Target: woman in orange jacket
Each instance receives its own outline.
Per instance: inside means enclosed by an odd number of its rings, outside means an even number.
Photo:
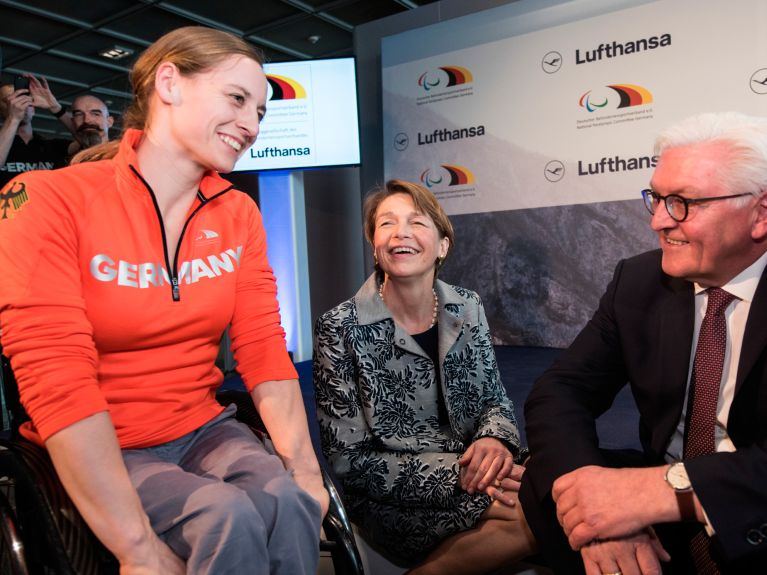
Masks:
[[[255,203],[220,177],[254,142],[265,110],[267,87],[260,54],[237,36],[194,26],[166,34],[139,56],[132,73],[134,100],[124,117],[124,138],[86,153],[105,160],[81,163],[55,172],[29,172],[9,183],[2,193],[12,196],[0,221],[0,321],[4,351],[9,355],[18,380],[21,399],[32,420],[21,432],[46,446],[64,486],[95,534],[119,560],[122,574],[231,573],[316,573],[320,521],[328,501],[310,439],[296,373],[287,355],[261,218]],[[229,325],[240,372],[272,438],[276,454],[233,418],[233,408],[222,409],[213,396],[223,377],[214,364],[221,333]]]

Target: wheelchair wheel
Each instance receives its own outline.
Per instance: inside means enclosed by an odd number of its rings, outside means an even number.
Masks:
[[[0,479],[0,575],[28,575],[28,571],[24,551],[24,546],[18,530],[15,514],[6,495],[7,491],[11,486],[3,483]]]

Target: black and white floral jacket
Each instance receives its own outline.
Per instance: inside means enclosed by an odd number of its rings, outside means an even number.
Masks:
[[[519,437],[512,405],[501,382],[487,322],[480,297],[472,291],[437,281],[439,364],[437,368],[412,337],[393,321],[390,312],[378,295],[375,273],[366,282],[354,297],[321,316],[315,325],[314,382],[323,450],[346,492],[395,505],[410,503],[420,506],[445,507],[453,505],[458,475],[457,458],[478,438],[489,436],[503,440],[517,457],[519,448]],[[436,369],[440,369],[450,426],[439,427]]]

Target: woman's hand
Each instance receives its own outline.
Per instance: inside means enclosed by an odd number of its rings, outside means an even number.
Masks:
[[[50,436],[45,443],[59,477],[68,494],[95,535],[119,561],[122,575],[182,575],[186,571],[184,563],[154,532],[127,471],[109,412],[101,411],[69,425]]]
[[[251,393],[256,408],[261,416],[276,451],[286,468],[292,472],[295,480],[302,489],[308,493],[319,503],[323,518],[329,508],[329,496],[324,487],[321,470],[313,448],[309,432],[303,400],[298,380],[265,381],[256,386]]]
[[[310,472],[302,472],[294,469],[293,476],[300,487],[320,503],[322,516],[324,519],[329,507],[329,495],[324,486],[321,474]]]
[[[485,490],[485,493],[497,502],[509,507],[513,507],[517,504],[522,475],[525,471],[525,467],[519,464],[514,464],[512,469],[509,475],[501,480],[496,480],[496,482]]]
[[[483,437],[473,442],[458,461],[461,471],[459,479],[461,488],[471,494],[477,491],[484,492],[493,497],[492,493],[487,493],[487,489],[494,486],[497,481],[501,481],[510,475],[514,467],[513,456],[504,443],[493,437]]]
[[[185,575],[186,571],[185,563],[160,539],[155,537],[154,541],[149,545],[150,549],[149,555],[140,560],[136,558],[122,562],[120,568],[120,575]]]

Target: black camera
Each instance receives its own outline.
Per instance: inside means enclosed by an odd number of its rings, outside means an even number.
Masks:
[[[29,90],[30,83],[28,78],[23,76],[16,76],[13,83],[15,91],[22,90]]]

